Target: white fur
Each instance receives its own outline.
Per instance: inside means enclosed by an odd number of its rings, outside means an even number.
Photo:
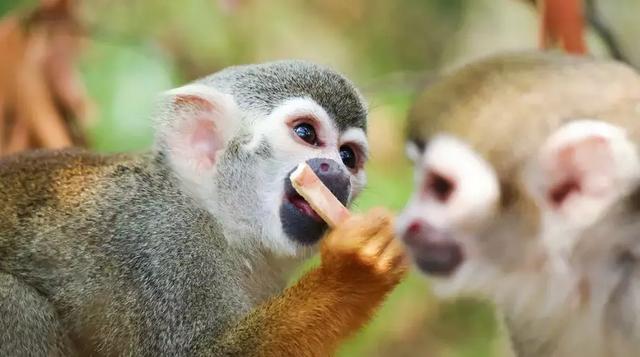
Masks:
[[[541,237],[550,251],[551,255],[559,259],[552,263],[560,270],[567,269],[566,264],[561,261],[574,247],[579,232],[597,220],[618,198],[627,193],[630,188],[640,177],[640,162],[636,147],[629,139],[624,129],[605,122],[585,119],[573,121],[563,126],[550,135],[540,151],[539,161],[535,167],[538,174],[531,178],[530,190],[543,210],[543,222]],[[558,181],[553,178],[563,176],[563,167],[555,164],[561,151],[573,147],[576,152],[575,162],[571,163],[578,168],[582,176],[578,178],[581,182],[581,191],[570,195],[558,208],[552,206],[545,194]],[[605,152],[594,152],[591,146],[582,147],[589,139],[604,139]]]
[[[340,135],[334,122],[320,105],[310,98],[293,98],[278,106],[266,117],[259,113],[246,113],[242,118],[232,96],[220,92],[208,86],[199,84],[191,84],[165,92],[165,97],[170,101],[167,107],[168,115],[178,116],[178,120],[167,120],[160,124],[172,127],[160,129],[168,145],[170,165],[180,177],[185,189],[201,200],[204,207],[219,218],[228,240],[236,246],[249,250],[256,244],[255,239],[278,256],[298,256],[307,254],[309,249],[298,245],[286,236],[280,223],[279,210],[284,196],[283,181],[290,171],[300,163],[313,158],[329,158],[341,164],[339,149],[341,144],[350,143],[366,156],[368,150],[366,137],[363,129],[351,128]],[[263,188],[254,202],[245,202],[246,206],[255,208],[256,226],[247,227],[246,219],[236,217],[242,212],[232,212],[219,200],[215,185],[216,165],[203,165],[199,151],[190,146],[188,126],[194,117],[212,120],[215,128],[213,140],[221,140],[225,145],[236,134],[239,127],[253,127],[253,136],[246,149],[253,152],[265,137],[273,147],[274,159],[259,164],[255,169],[256,174],[261,175]],[[323,145],[314,147],[301,142],[293,132],[294,120],[308,117]],[[211,103],[213,113],[198,113],[198,106],[175,107],[172,102],[178,96],[196,96]],[[366,178],[363,170],[354,173],[345,167],[345,171],[351,174],[352,191],[351,197],[355,196],[365,184]]]
[[[453,274],[445,279],[434,278],[434,288],[439,296],[450,296],[464,294],[489,296],[494,287],[498,273],[491,265],[470,256],[474,243],[473,229],[491,217],[494,212],[499,196],[499,187],[497,178],[493,170],[486,161],[465,144],[452,136],[440,135],[432,139],[421,157],[416,157],[416,190],[404,210],[398,217],[396,225],[397,234],[402,235],[413,221],[422,220],[437,228],[450,233],[452,238],[462,245],[467,258]],[[455,184],[455,190],[446,202],[441,202],[428,193],[423,192],[426,180],[431,170],[452,180]]]
[[[200,199],[205,207],[211,207],[215,205],[215,187],[211,184],[215,175],[216,166],[208,167],[203,167],[199,158],[194,156],[194,151],[189,145],[189,141],[184,134],[184,126],[192,115],[198,115],[195,109],[185,108],[174,108],[172,103],[168,106],[173,109],[172,115],[184,116],[178,120],[169,120],[161,125],[172,125],[172,128],[162,128],[168,145],[169,162],[173,169],[181,179],[185,189],[193,194],[193,196]],[[211,140],[220,140],[225,143],[234,135],[239,125],[239,113],[238,108],[232,96],[218,91],[208,86],[200,84],[190,84],[164,92],[163,99],[172,102],[176,97],[193,95],[210,102],[215,112],[202,116],[204,118],[213,120],[219,136]],[[184,109],[184,113],[179,112]]]
[[[362,155],[362,157],[357,160],[364,162],[368,159],[369,154],[368,143],[364,130],[357,128],[349,128],[340,136],[338,147],[347,144],[351,144],[357,147],[357,155]],[[366,171],[360,168],[355,174],[352,171],[351,180],[352,191],[351,194],[350,199],[360,193],[366,183]]]
[[[414,219],[421,219],[439,228],[450,232],[465,249],[466,259],[452,275],[445,278],[432,277],[434,292],[441,297],[458,297],[463,296],[482,297],[502,307],[507,314],[521,321],[531,321],[535,324],[544,324],[541,330],[556,333],[560,326],[556,324],[559,320],[545,320],[549,317],[568,314],[573,308],[572,299],[575,295],[576,283],[567,274],[552,278],[552,271],[542,271],[538,272],[525,270],[510,272],[505,272],[484,257],[474,254],[474,227],[490,219],[499,198],[499,184],[494,171],[488,163],[468,146],[457,139],[446,135],[440,135],[433,139],[422,156],[417,159],[416,179],[419,190],[415,192],[407,207],[398,219],[398,231],[400,235]],[[445,203],[441,202],[420,191],[424,189],[425,181],[430,169],[454,181],[457,189]]]
[[[499,306],[503,313],[519,325],[518,333],[534,341],[548,341],[554,349],[549,355],[554,357],[577,356],[612,356],[612,351],[626,351],[615,355],[631,355],[632,347],[611,338],[604,322],[604,315],[614,287],[618,282],[610,271],[604,272],[603,263],[586,262],[594,271],[584,272],[569,259],[585,226],[591,225],[640,178],[640,162],[636,148],[623,129],[606,123],[592,120],[578,120],[565,125],[551,135],[540,151],[539,161],[532,168],[537,175],[531,176],[530,189],[539,201],[542,218],[540,238],[549,259],[537,270],[524,269],[507,272],[482,256],[469,256],[453,275],[446,278],[432,278],[434,291],[441,297],[478,296],[486,298]],[[417,180],[420,190],[424,189],[424,179],[430,169],[462,182],[461,197],[453,197],[450,202],[440,203],[419,192],[415,193],[406,210],[398,219],[399,233],[403,232],[413,219],[420,218],[432,224],[439,222],[445,229],[455,232],[466,214],[459,213],[488,206],[496,200],[498,187],[492,170],[485,162],[464,145],[448,137],[439,137],[431,143],[422,157],[417,160]],[[559,209],[546,202],[546,191],[560,172],[543,170],[562,149],[594,137],[605,138],[611,159],[600,162],[589,156],[582,164],[587,164],[586,175],[594,174],[587,186],[587,191],[572,197]],[[580,279],[585,273],[591,285],[590,295],[587,305],[581,305],[581,290]],[[456,231],[457,240],[466,248],[470,247],[469,241]],[[485,195],[465,187],[464,182],[489,192]],[[448,205],[458,213],[452,214]]]
[[[275,153],[274,161],[265,177],[263,196],[259,198],[263,202],[265,215],[263,225],[266,231],[262,233],[263,241],[272,251],[287,255],[294,255],[301,254],[305,250],[288,238],[284,233],[280,223],[279,210],[284,194],[282,181],[292,169],[300,163],[313,158],[328,158],[340,163],[339,146],[345,142],[351,142],[356,144],[366,153],[367,145],[366,137],[361,129],[352,128],[339,135],[336,125],[323,108],[313,100],[309,98],[293,98],[274,109],[266,118],[257,118],[253,124],[255,128],[253,139],[248,145],[248,149],[254,149],[264,137],[268,139]],[[300,142],[295,137],[289,121],[303,117],[312,118],[312,123],[323,146],[313,147]],[[356,195],[365,184],[366,178],[364,170],[360,170],[355,174],[351,174],[352,191],[351,196]],[[346,173],[350,171],[345,167]]]
[[[172,98],[178,96],[192,95],[200,97],[211,102],[225,120],[220,120],[215,123],[223,135],[222,139],[226,142],[234,135],[239,123],[238,109],[232,95],[220,92],[209,86],[197,83],[193,83],[166,91],[163,96]]]
[[[454,137],[446,135],[439,135],[432,140],[426,150],[416,171],[417,186],[421,189],[414,193],[404,213],[399,220],[401,231],[414,219],[423,219],[436,228],[456,231],[461,233],[472,229],[486,219],[492,214],[499,195],[499,185],[494,172],[485,160],[478,155],[468,146]],[[455,186],[454,190],[446,202],[440,202],[427,192],[423,192],[426,180],[431,170],[452,180]]]

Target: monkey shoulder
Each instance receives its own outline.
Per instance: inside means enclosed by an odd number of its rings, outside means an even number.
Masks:
[[[17,199],[36,196],[44,197],[55,193],[62,198],[67,194],[73,194],[90,184],[95,184],[104,176],[115,170],[120,166],[124,167],[134,165],[142,160],[139,156],[122,154],[112,155],[103,155],[76,148],[60,150],[36,150],[13,155],[0,159],[0,197],[4,199]]]
[[[0,206],[0,270],[16,275],[38,290],[63,314],[62,318],[81,327],[71,332],[78,341],[96,341],[102,345],[121,346],[137,351],[135,346],[151,345],[173,351],[186,351],[194,341],[214,336],[251,307],[251,299],[240,282],[243,268],[238,257],[227,243],[217,222],[178,188],[166,169],[151,154],[129,155],[101,155],[75,149],[59,151],[38,151],[13,156],[0,160],[0,199],[6,203]],[[114,334],[96,339],[90,332],[107,328]],[[157,343],[156,338],[172,330],[172,340]]]
[[[129,160],[134,156],[125,154],[101,154],[79,148],[66,148],[68,149],[51,150],[41,149],[28,151],[7,156],[0,160],[0,175],[5,176],[11,173],[34,173],[51,170],[76,169],[84,169],[108,166],[116,162]]]

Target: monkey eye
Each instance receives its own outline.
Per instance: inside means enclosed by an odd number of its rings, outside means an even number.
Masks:
[[[357,161],[357,157],[354,151],[351,147],[347,145],[344,145],[340,147],[340,156],[342,161],[345,165],[346,166],[351,169],[355,169],[356,167]]]
[[[296,125],[293,129],[295,134],[304,141],[309,144],[316,146],[319,144],[316,132],[313,126],[307,123],[303,123]]]
[[[440,174],[435,172],[430,172],[426,182],[427,186],[427,190],[435,196],[438,201],[442,202],[446,202],[455,189],[455,183],[450,179]]]

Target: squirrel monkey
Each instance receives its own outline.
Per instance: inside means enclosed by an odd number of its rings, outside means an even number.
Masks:
[[[550,53],[525,52],[504,54],[474,62],[450,74],[424,92],[418,99],[410,115],[408,152],[415,162],[416,187],[413,196],[398,220],[397,229],[419,269],[433,278],[436,293],[446,296],[472,295],[487,298],[495,303],[504,317],[518,356],[628,356],[640,353],[640,304],[636,299],[640,292],[638,223],[640,163],[637,146],[640,126],[640,76],[628,66],[612,61]]]
[[[288,174],[301,162],[306,162],[343,205],[352,202],[366,181],[363,166],[367,156],[366,108],[359,93],[347,79],[327,68],[301,61],[281,61],[263,64],[232,67],[166,93],[156,116],[157,144],[151,153],[100,155],[74,150],[25,153],[0,160],[0,301],[0,356],[134,355],[139,356],[322,356],[332,354],[338,343],[364,324],[405,272],[401,244],[394,241],[391,215],[379,209],[350,219],[329,233],[321,250],[321,265],[307,273],[294,285],[284,290],[289,267],[312,253],[328,227],[292,187]]]

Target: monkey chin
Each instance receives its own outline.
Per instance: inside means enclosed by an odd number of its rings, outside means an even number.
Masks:
[[[493,301],[500,290],[502,279],[506,278],[502,272],[492,265],[482,261],[474,259],[466,259],[455,271],[448,275],[440,275],[426,274],[430,281],[430,284],[433,292],[438,298],[445,299],[471,298],[486,301]]]
[[[295,190],[291,184],[290,180],[286,180],[283,198],[280,208],[280,218],[283,231],[288,238],[304,247],[312,246],[320,240],[328,230],[328,226],[322,219],[300,195]]]

